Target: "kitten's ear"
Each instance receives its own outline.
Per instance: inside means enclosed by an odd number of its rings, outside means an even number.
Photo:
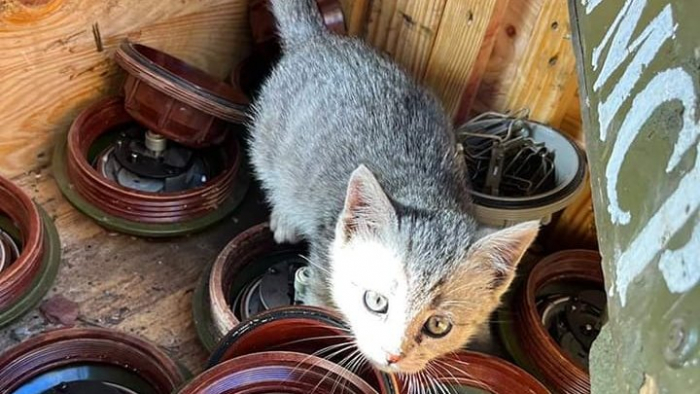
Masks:
[[[524,254],[535,239],[539,231],[540,221],[529,221],[489,233],[473,244],[469,251],[467,260],[471,263],[476,262],[483,266],[490,267],[494,273],[491,288],[498,291],[505,291],[513,278],[518,264]]]
[[[391,224],[395,217],[395,211],[389,199],[373,174],[366,166],[360,165],[351,175],[348,184],[343,212],[340,216],[336,231],[336,236],[345,241],[362,232],[373,232]]]

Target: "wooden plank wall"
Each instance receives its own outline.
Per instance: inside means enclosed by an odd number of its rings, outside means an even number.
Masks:
[[[161,0],[1,0],[0,5],[0,109],[0,175],[13,176],[47,164],[54,136],[67,128],[78,111],[97,98],[115,92],[120,82],[118,69],[110,58],[121,39],[129,38],[163,49],[222,77],[248,50],[248,29],[246,17],[246,0],[183,0],[176,2]],[[347,16],[349,30],[391,56],[417,78],[435,91],[458,123],[482,111],[529,108],[534,119],[551,124],[583,144],[568,14],[565,2],[541,0],[341,0]],[[589,193],[564,213],[556,232],[563,235],[562,246],[570,238],[594,244],[595,236]],[[92,31],[94,24],[99,27],[105,51],[98,51]]]

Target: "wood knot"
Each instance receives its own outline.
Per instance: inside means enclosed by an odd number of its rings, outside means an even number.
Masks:
[[[0,20],[2,21],[20,24],[25,23],[33,23],[50,15],[57,10],[63,5],[64,0],[5,0],[0,3]]]
[[[40,7],[45,5],[51,2],[51,0],[17,0],[19,3],[27,7]]]

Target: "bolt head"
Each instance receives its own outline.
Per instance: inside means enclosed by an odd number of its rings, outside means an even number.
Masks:
[[[665,347],[663,353],[667,364],[674,368],[682,368],[698,350],[698,338],[699,336],[697,327],[690,327],[684,318],[679,318],[673,320],[669,325]]]

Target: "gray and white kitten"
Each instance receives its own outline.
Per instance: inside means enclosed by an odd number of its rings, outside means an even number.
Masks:
[[[253,166],[272,206],[271,227],[278,242],[308,240],[314,281],[308,303],[335,308],[346,317],[361,353],[379,368],[388,372],[415,373],[422,371],[431,360],[461,348],[488,319],[513,278],[516,265],[537,234],[539,222],[529,222],[498,231],[482,230],[471,215],[465,163],[458,152],[450,120],[436,98],[394,65],[359,40],[336,36],[326,31],[313,0],[271,0],[283,44],[284,55],[262,88],[254,110],[251,141]]]

